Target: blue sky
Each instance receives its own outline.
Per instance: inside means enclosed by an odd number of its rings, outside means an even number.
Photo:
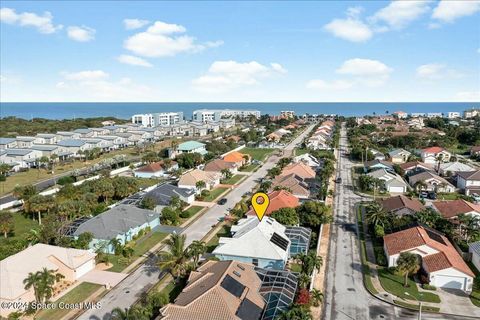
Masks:
[[[131,2],[123,1],[47,2],[2,1],[0,20],[1,101],[102,101],[217,102],[240,101],[244,102],[319,101],[480,101],[480,1],[403,1],[245,2],[186,2]]]

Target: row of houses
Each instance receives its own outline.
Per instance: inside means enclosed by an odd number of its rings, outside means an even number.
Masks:
[[[289,261],[298,253],[306,253],[309,247],[311,230],[300,226],[284,226],[271,217],[272,213],[282,208],[296,208],[300,203],[300,198],[295,195],[296,189],[289,191],[282,189],[269,192],[269,205],[262,220],[258,219],[251,207],[246,216],[230,229],[230,237],[221,237],[217,246],[211,254],[220,261],[208,261],[191,273],[186,286],[174,302],[167,305],[160,310],[163,319],[210,319],[214,318],[233,319],[274,319],[289,307],[294,300],[298,280],[296,274],[286,269]],[[309,155],[302,155],[292,164],[284,168],[281,175],[288,176],[292,174],[299,179],[316,177],[314,169],[320,166],[319,161]]]
[[[325,150],[330,149],[330,142],[332,138],[333,133],[335,124],[333,120],[326,120],[320,124],[312,135],[308,139],[306,143],[306,147],[316,150]]]
[[[422,272],[426,275],[430,284],[436,287],[458,289],[471,292],[474,275],[452,243],[440,232],[422,225],[418,225],[384,236],[384,250],[387,257],[388,266],[395,266],[400,253],[407,252],[417,254],[421,259]],[[464,200],[460,199],[449,201],[436,201],[431,204],[431,208],[435,210],[440,215],[457,225],[459,216],[466,215],[480,217],[480,206]],[[414,215],[426,208],[420,201],[401,195],[379,201],[384,210],[398,216]],[[480,253],[477,249],[480,243],[470,244],[470,252],[472,256],[472,261],[476,267],[480,269]]]
[[[220,119],[219,121],[204,123],[195,122],[179,123],[167,126],[145,127],[137,124],[115,125],[110,125],[98,128],[83,128],[70,131],[59,131],[55,133],[40,133],[35,136],[18,136],[14,138],[0,138],[0,163],[5,163],[12,166],[12,170],[17,171],[23,168],[29,168],[38,166],[39,159],[44,156],[50,158],[54,155],[61,161],[72,157],[79,157],[84,153],[97,147],[102,153],[148,142],[158,141],[162,138],[176,136],[181,137],[186,136],[199,137],[233,127],[235,123],[235,119]]]

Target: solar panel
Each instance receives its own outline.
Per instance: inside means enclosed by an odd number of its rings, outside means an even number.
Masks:
[[[236,313],[237,317],[238,317],[242,320],[256,320],[260,319],[263,309],[249,300],[250,299],[244,299],[238,309]]]
[[[237,297],[241,296],[245,288],[246,287],[229,275],[226,275],[224,279],[221,284],[221,288],[222,287],[233,295]]]
[[[288,247],[289,241],[274,232],[270,240],[273,243],[285,251],[286,251]]]

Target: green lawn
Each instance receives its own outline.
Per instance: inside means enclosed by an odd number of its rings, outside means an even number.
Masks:
[[[217,187],[217,188],[210,190],[210,192],[208,196],[204,198],[203,202],[204,201],[209,202],[213,201],[221,194],[227,190],[228,190],[228,188],[222,187]]]
[[[470,296],[470,299],[475,306],[480,307],[480,271],[476,269],[472,262],[467,262],[467,263],[471,270],[475,273],[476,277],[474,281],[473,290]]]
[[[187,219],[193,216],[205,207],[199,206],[192,206],[187,209],[183,211],[184,213],[188,214],[188,218]]]
[[[255,164],[248,164],[250,165],[245,166],[240,169],[240,171],[245,172],[252,172],[256,170],[256,169],[260,167],[259,165]]]
[[[148,234],[141,238],[137,240],[135,245],[134,250],[133,256],[129,259],[119,256],[113,255],[109,255],[110,259],[110,263],[113,265],[108,271],[116,272],[120,272],[124,270],[127,266],[135,260],[140,257],[144,254],[151,248],[163,240],[168,234],[159,232],[155,232]]]
[[[26,217],[23,213],[19,212],[15,212],[17,213],[12,213],[14,222],[14,235],[8,238],[10,239],[14,239],[23,238],[28,234],[31,229],[38,229],[39,225],[37,221],[29,217]]]
[[[460,198],[460,194],[453,192],[455,193],[441,193],[437,194],[437,199],[440,200],[456,200]]]
[[[302,148],[295,148],[295,155],[297,156],[305,154],[309,152],[308,149]]]
[[[403,285],[404,277],[395,275],[389,272],[385,267],[384,269],[378,269],[379,279],[383,288],[388,292],[397,296],[403,299],[412,300],[416,300],[404,293],[407,292],[412,296],[425,302],[439,303],[440,299],[438,295],[430,292],[423,292],[422,295],[419,294],[417,286],[415,282],[409,278],[408,281],[409,287],[404,287]]]
[[[171,303],[172,302],[173,303],[176,298],[181,292],[185,286],[186,285],[185,281],[179,281],[176,285],[172,280],[167,286],[160,291],[161,293],[165,293],[168,294]]]
[[[302,268],[302,265],[300,264],[294,263],[290,263],[290,271],[295,272],[296,272],[300,273]]]
[[[394,300],[394,303],[404,307],[409,308],[415,310],[419,310],[419,305],[417,304],[412,304],[408,303],[398,300]],[[440,308],[427,306],[422,305],[422,311],[433,312],[439,312],[440,310]]]
[[[154,185],[159,183],[162,182],[163,179],[145,178],[136,178],[137,181],[140,187],[141,188],[143,189]]]
[[[222,183],[223,184],[233,185],[237,183],[243,178],[246,176],[244,175],[235,175],[230,178],[231,179],[225,180],[223,180]]]
[[[264,161],[267,155],[268,155],[277,150],[278,149],[262,148],[244,148],[240,150],[241,153],[248,154],[255,160]]]
[[[83,282],[55,302],[57,304],[61,302],[68,303],[79,303],[85,301],[89,296],[102,287],[102,285],[85,282]],[[69,313],[72,309],[64,309],[57,308],[53,309],[44,310],[39,312],[35,319],[42,319],[46,320],[51,319],[60,319]]]

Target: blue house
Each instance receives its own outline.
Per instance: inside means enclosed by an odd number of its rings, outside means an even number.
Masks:
[[[113,239],[118,239],[121,244],[125,244],[130,241],[142,230],[148,227],[152,229],[160,225],[160,214],[150,210],[141,209],[131,205],[118,205],[96,216],[81,223],[72,234],[76,238],[83,233],[88,232],[93,233],[93,239],[88,247],[95,250],[100,244],[106,244],[105,253],[114,253],[114,248],[109,242]]]

